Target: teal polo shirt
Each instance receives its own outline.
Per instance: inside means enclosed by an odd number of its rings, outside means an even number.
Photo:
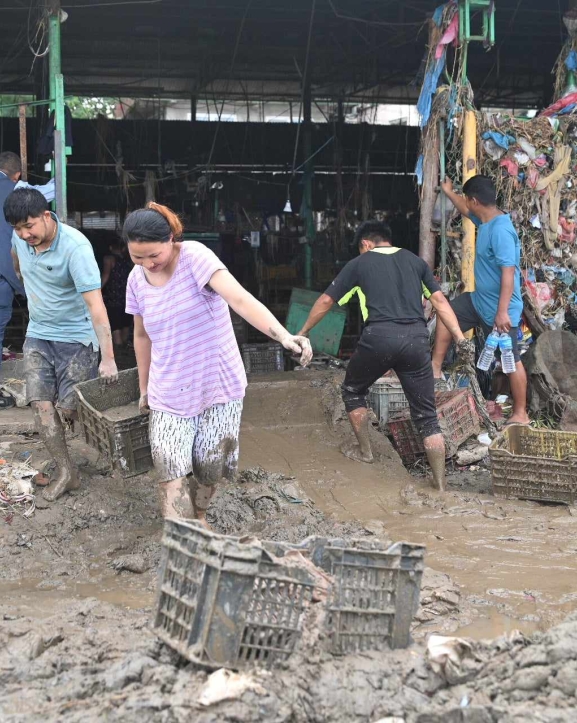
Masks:
[[[57,234],[49,249],[38,254],[14,232],[12,238],[12,247],[17,255],[26,293],[30,320],[27,331],[27,337],[56,342],[80,343],[86,346],[92,344],[95,349],[99,348],[98,342],[87,306],[81,294],[101,288],[101,277],[91,244],[85,236],[77,230],[61,222],[52,214],[58,225]]]

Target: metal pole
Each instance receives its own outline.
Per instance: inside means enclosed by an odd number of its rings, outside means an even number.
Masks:
[[[63,78],[62,74],[58,74],[55,79],[56,101],[55,124],[54,147],[54,154],[56,185],[56,214],[62,221],[66,223],[68,218],[67,209],[67,191],[66,158],[65,119],[63,99],[64,95]]]
[[[50,98],[54,99],[50,106],[51,111],[55,111],[56,99],[56,76],[61,73],[61,57],[60,0],[49,0],[49,88]]]
[[[22,169],[21,176],[21,180],[28,181],[27,170],[28,163],[27,154],[26,119],[26,105],[19,105],[19,126],[20,148],[20,154]]]
[[[313,268],[312,251],[312,244],[315,237],[313,211],[312,186],[313,169],[312,148],[312,100],[310,75],[308,71],[304,80],[305,84],[303,96],[303,149],[305,160],[303,183],[303,205],[305,209],[305,234],[307,240],[305,246],[305,288],[312,289]]]
[[[447,246],[446,223],[446,198],[445,194],[441,189],[440,194],[441,224],[441,256],[440,260],[441,268],[441,280],[444,285],[447,280]],[[446,172],[445,141],[445,118],[439,119],[439,140],[440,162],[440,179],[441,183],[444,181]]]
[[[54,142],[54,156],[52,164],[53,176],[56,180],[56,214],[62,221],[67,222],[66,148],[64,98],[64,84],[61,69],[61,17],[60,0],[49,0],[49,88],[51,101],[50,108],[54,113],[54,125],[55,129]]]

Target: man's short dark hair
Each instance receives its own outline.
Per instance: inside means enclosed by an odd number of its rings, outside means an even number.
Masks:
[[[375,243],[392,242],[392,235],[391,228],[385,223],[378,221],[366,221],[359,226],[355,233],[354,241],[357,246],[360,247],[363,240],[368,240]]]
[[[22,172],[22,165],[20,157],[17,154],[10,151],[6,151],[1,153],[0,154],[0,171],[3,171],[10,177]]]
[[[19,188],[10,193],[5,200],[3,208],[5,219],[10,225],[15,226],[20,223],[26,222],[29,217],[37,218],[43,215],[49,208],[48,202],[39,190],[31,188]]]
[[[485,175],[478,174],[472,177],[463,185],[463,194],[469,198],[475,198],[481,205],[490,207],[496,205],[496,191],[495,186],[491,178]]]

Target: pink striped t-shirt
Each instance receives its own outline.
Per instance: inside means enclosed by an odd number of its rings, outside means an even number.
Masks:
[[[128,279],[126,298],[126,313],[142,316],[145,329],[152,342],[151,360],[148,389],[149,407],[154,410],[166,412],[182,417],[194,417],[213,405],[244,398],[247,379],[234,333],[227,303],[206,285],[215,272],[226,268],[214,253],[199,242],[183,242],[181,247],[179,260],[172,276],[163,287],[155,287],[148,283],[142,266],[135,266]]]

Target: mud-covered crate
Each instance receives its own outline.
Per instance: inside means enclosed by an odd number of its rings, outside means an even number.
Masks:
[[[391,416],[409,407],[408,402],[401,385],[400,382],[386,377],[383,377],[373,384],[369,390],[368,399],[369,406],[374,412],[382,427],[386,426]]]
[[[113,468],[119,470],[123,477],[128,477],[143,473],[153,468],[149,438],[149,417],[138,412],[139,389],[137,368],[119,372],[118,382],[111,384],[104,384],[102,380],[96,379],[77,384],[75,388],[78,396],[78,417],[86,442],[108,458]]]
[[[577,433],[532,428],[519,425],[515,425],[506,429],[503,434],[495,439],[489,449],[493,491],[496,496],[552,502],[558,502],[572,505],[577,503]]]
[[[279,371],[284,371],[284,350],[281,344],[275,343],[263,343],[261,344],[243,344],[241,347],[241,353],[245,368],[247,374],[252,374],[267,373]]]
[[[407,647],[410,641],[410,625],[418,607],[425,550],[423,546],[401,542],[386,545],[377,541],[369,542],[365,540],[330,540],[313,543],[311,560],[334,578],[329,594],[327,615],[325,625],[330,651],[339,654]]]
[[[479,434],[480,430],[479,418],[473,396],[468,389],[435,393],[437,411],[440,425],[445,441],[447,458],[453,456],[461,444],[474,435]],[[425,452],[422,439],[411,419],[409,408],[396,414],[389,421],[388,427],[395,446],[404,463],[409,464],[423,456]]]
[[[222,667],[241,668],[252,664],[268,668],[287,659],[300,639],[306,610],[310,607],[315,584],[313,577],[304,569],[279,565],[263,546],[241,543],[238,539],[210,532],[194,523],[167,519],[164,530],[158,596],[153,629],[158,636],[189,661],[212,668]]]

